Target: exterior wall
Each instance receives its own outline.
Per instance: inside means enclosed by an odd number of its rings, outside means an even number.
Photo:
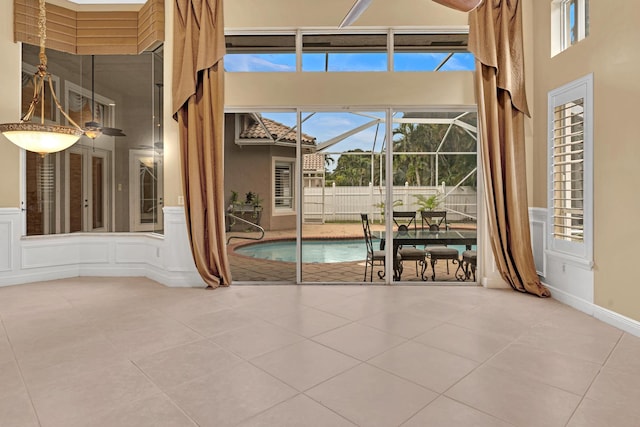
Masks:
[[[549,91],[590,73],[594,74],[594,238],[593,301],[595,305],[640,322],[640,288],[629,262],[640,238],[640,222],[633,220],[640,209],[640,199],[628,195],[635,194],[637,183],[640,179],[637,113],[637,101],[640,94],[640,56],[634,41],[640,39],[640,29],[636,24],[634,17],[640,16],[640,3],[621,0],[603,1],[590,1],[590,22],[589,35],[577,44],[554,57],[550,57],[550,26],[551,6],[550,1],[527,0],[533,7],[535,29],[527,34],[535,40],[534,58],[534,91],[533,206],[545,208],[547,204],[547,122],[547,95]]]
[[[295,229],[295,214],[273,216],[272,205],[273,196],[272,191],[272,157],[286,157],[295,159],[295,149],[284,147],[258,146],[238,146],[235,142],[235,114],[225,114],[225,200],[228,205],[231,195],[231,191],[236,191],[240,202],[244,199],[246,193],[250,191],[258,194],[263,201],[263,208],[260,225],[267,230]]]

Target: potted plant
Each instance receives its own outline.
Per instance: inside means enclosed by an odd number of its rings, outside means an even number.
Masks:
[[[438,193],[432,195],[428,197],[424,195],[419,194],[413,196],[417,199],[417,203],[419,207],[418,211],[433,211],[439,207],[441,202],[440,198]]]

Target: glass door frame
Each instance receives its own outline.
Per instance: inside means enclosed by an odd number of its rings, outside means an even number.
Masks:
[[[64,170],[65,178],[65,186],[64,207],[65,213],[64,233],[71,233],[70,228],[70,218],[71,214],[70,203],[70,184],[71,180],[70,159],[70,154],[78,154],[82,156],[81,174],[82,178],[82,199],[83,201],[82,224],[80,232],[107,232],[113,230],[113,196],[112,191],[113,183],[113,166],[112,162],[113,154],[112,150],[89,146],[81,144],[77,144],[64,151],[65,161],[65,166]],[[93,198],[93,158],[96,157],[104,159],[103,176],[103,181],[101,187],[103,197],[102,201],[103,221],[103,227],[93,228],[93,211],[94,207]]]

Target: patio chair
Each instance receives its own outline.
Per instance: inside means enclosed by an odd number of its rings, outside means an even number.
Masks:
[[[384,267],[385,265],[385,252],[382,250],[374,250],[373,245],[368,216],[368,214],[361,213],[361,218],[367,251],[364,276],[364,281],[367,281],[367,272],[370,266],[369,281],[373,282],[373,274],[374,266],[378,265],[383,267],[383,271],[378,271],[377,274],[380,279],[384,279],[385,273]]]
[[[449,228],[447,220],[447,211],[421,211],[421,220],[422,218],[421,226],[424,231],[425,227],[432,231],[437,231],[443,228],[447,229]]]
[[[427,252],[423,249],[419,249],[414,246],[404,247],[399,245],[398,252],[402,261],[415,261],[416,271],[416,276],[420,277],[424,280],[426,280],[424,274],[426,270],[426,260]],[[417,231],[415,218],[416,214],[412,211],[393,211],[393,221],[398,227],[398,233],[408,233],[412,224],[414,232]],[[420,266],[420,270],[419,272],[418,266]]]
[[[432,270],[432,280],[435,280],[435,265],[438,260],[446,260],[447,274],[449,274],[449,260],[451,260],[453,264],[459,262],[459,251],[454,248],[450,248],[444,245],[430,246],[426,244],[425,248]],[[431,231],[438,231],[442,228],[448,231],[447,212],[445,211],[421,211],[422,224],[422,228],[425,229],[425,225]]]

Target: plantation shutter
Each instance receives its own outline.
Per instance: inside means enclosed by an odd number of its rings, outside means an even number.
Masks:
[[[276,163],[275,168],[275,208],[284,208],[293,209],[292,169],[292,165],[289,163]]]
[[[584,97],[576,100],[559,105],[554,108],[552,161],[553,211],[553,235],[555,239],[565,240],[573,242],[584,242]]]

